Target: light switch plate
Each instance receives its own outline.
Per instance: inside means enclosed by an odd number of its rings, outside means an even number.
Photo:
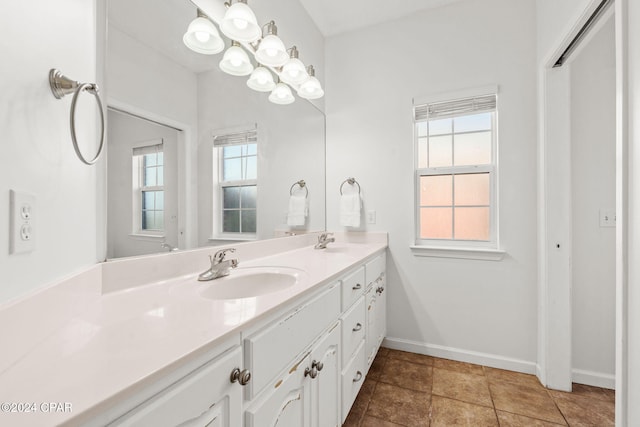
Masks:
[[[367,211],[366,219],[368,224],[375,224],[376,222],[376,211],[374,210],[371,210]]]
[[[35,234],[36,228],[34,224],[37,215],[36,206],[36,197],[32,194],[10,190],[10,254],[24,253],[31,252],[35,249]]]

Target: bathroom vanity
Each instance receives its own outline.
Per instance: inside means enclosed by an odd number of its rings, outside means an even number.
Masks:
[[[14,352],[0,359],[5,370],[0,376],[2,401],[61,401],[73,404],[70,413],[0,413],[0,424],[23,425],[61,424],[66,425],[163,426],[334,426],[343,424],[385,334],[386,317],[385,233],[337,233],[335,242],[320,250],[313,249],[316,234],[235,245],[239,265],[229,276],[206,282],[197,282],[197,276],[214,248],[107,262],[83,274],[85,279],[72,278],[46,290],[62,305],[69,304],[63,296],[80,292],[82,280],[100,280],[100,296],[83,288],[84,308],[77,307],[66,317],[52,308],[51,334],[37,333],[33,342],[16,340]],[[31,309],[44,307],[43,295],[36,295],[0,312],[0,321],[27,314]]]

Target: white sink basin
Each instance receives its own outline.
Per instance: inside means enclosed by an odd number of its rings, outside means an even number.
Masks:
[[[206,287],[200,294],[202,297],[210,299],[237,299],[254,297],[277,292],[287,289],[296,285],[304,271],[286,267],[241,267],[231,271],[230,275],[207,282]]]

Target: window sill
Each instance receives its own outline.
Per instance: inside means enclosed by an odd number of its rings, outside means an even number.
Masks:
[[[256,241],[258,236],[254,235],[245,235],[233,236],[226,235],[222,236],[213,236],[208,238],[209,241]]]
[[[414,256],[447,258],[468,259],[494,261],[501,261],[506,254],[506,251],[497,249],[468,247],[467,248],[459,247],[446,247],[424,246],[413,245],[409,247],[412,251]]]
[[[158,241],[165,239],[165,235],[155,234],[154,234],[132,233],[128,235],[130,237],[137,240]]]

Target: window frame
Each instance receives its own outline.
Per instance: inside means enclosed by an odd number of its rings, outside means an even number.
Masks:
[[[213,174],[213,213],[213,234],[210,240],[253,240],[257,239],[258,226],[257,214],[258,216],[258,203],[257,199],[258,183],[258,176],[257,160],[259,156],[259,146],[257,138],[257,128],[249,130],[240,130],[214,136],[214,141],[217,139],[229,139],[233,142],[218,145],[214,144],[212,148],[212,153],[213,165],[217,165],[217,170]],[[256,214],[256,232],[230,232],[224,231],[224,211],[229,209],[224,209],[224,188],[237,187],[246,187],[249,186],[256,186],[256,207],[245,209],[241,208],[236,209],[241,212],[244,210],[254,210]],[[234,158],[256,157],[256,178],[224,181],[224,148],[232,146],[241,146],[244,145],[256,145],[256,154],[236,156]]]
[[[419,100],[414,99],[413,119],[414,159],[414,242],[411,248],[415,255],[426,256],[498,260],[503,258],[505,252],[500,249],[499,236],[498,171],[498,91],[496,86],[473,90],[439,95]],[[425,239],[420,237],[421,221],[420,212],[421,208],[420,199],[421,186],[420,181],[421,176],[436,176],[440,175],[451,176],[474,173],[489,173],[489,240],[435,239]],[[474,165],[419,168],[420,156],[420,139],[418,129],[419,125],[430,120],[435,120],[473,115],[492,112],[491,129],[491,163],[483,165]],[[416,108],[435,103],[467,99],[487,95],[496,95],[496,108],[471,111],[432,118],[417,119],[416,114]],[[453,199],[451,208],[455,208]],[[451,133],[454,139],[456,133]]]
[[[132,150],[133,176],[133,181],[135,184],[133,188],[132,230],[132,236],[165,237],[165,228],[159,229],[142,229],[143,220],[142,217],[144,212],[143,209],[144,204],[143,199],[145,191],[161,191],[166,195],[164,183],[164,171],[165,167],[163,139],[147,141],[143,144],[135,146]],[[144,174],[146,168],[144,164],[144,156],[152,153],[145,153],[135,154],[136,149],[143,149],[156,146],[156,153],[163,152],[163,185],[147,186],[144,185]],[[166,225],[166,209],[163,208],[163,225]]]

